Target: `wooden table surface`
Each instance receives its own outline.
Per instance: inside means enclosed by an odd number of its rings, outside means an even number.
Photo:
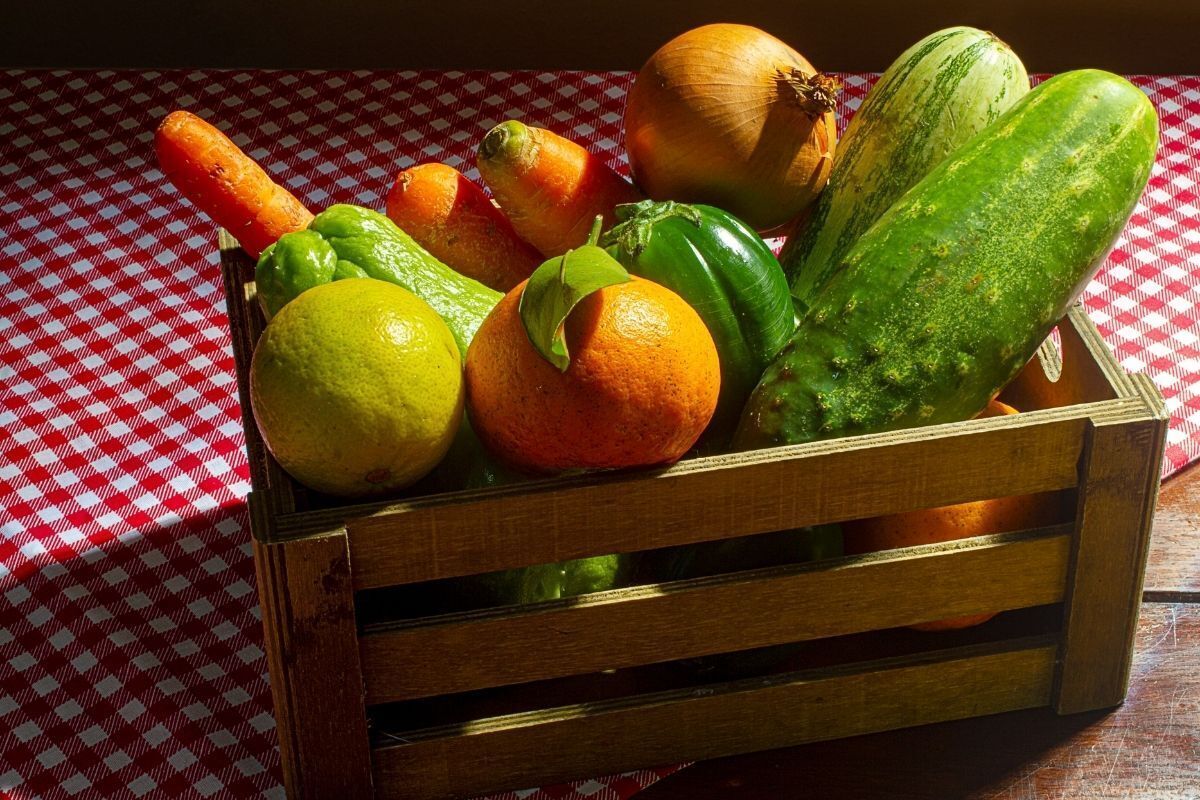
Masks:
[[[1200,798],[1200,467],[1199,463],[1163,483],[1155,520],[1130,688],[1125,704],[1116,710],[1061,717],[1046,709],[1011,713],[702,762],[674,774],[637,795],[637,800],[800,798],[816,800],[1084,800],[1179,800]]]

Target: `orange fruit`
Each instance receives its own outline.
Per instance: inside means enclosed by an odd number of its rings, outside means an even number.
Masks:
[[[564,373],[541,357],[530,342],[517,309],[525,282],[513,288],[485,319],[468,349],[465,370],[470,420],[476,432],[490,451],[514,467],[537,472],[553,472],[576,468],[614,468],[668,463],[679,459],[698,439],[714,412],[720,385],[716,346],[700,317],[682,298],[659,284],[633,276],[629,282],[606,287],[585,297],[569,315],[563,329],[571,364]]]
[[[862,553],[963,539],[986,534],[1006,532],[1038,527],[1059,521],[1061,514],[1057,503],[1044,496],[1014,496],[921,510],[843,523],[844,546],[847,553]],[[925,631],[949,630],[979,625],[995,616],[994,612],[914,624],[912,628]],[[1016,409],[993,399],[979,417],[991,417],[1018,413]]]

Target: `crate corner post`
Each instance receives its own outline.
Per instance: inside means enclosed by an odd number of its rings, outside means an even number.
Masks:
[[[1129,683],[1134,636],[1137,625],[1168,419],[1156,390],[1135,379],[1133,384],[1142,403],[1120,420],[1088,423],[1080,466],[1080,488],[1064,608],[1063,629],[1051,706],[1061,715],[1115,707],[1123,703]]]
[[[296,540],[275,541],[255,535],[253,542],[269,670],[286,792],[289,800],[373,796],[372,764],[347,536],[344,528]]]

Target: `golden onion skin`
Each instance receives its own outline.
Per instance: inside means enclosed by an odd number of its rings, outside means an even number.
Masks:
[[[747,25],[718,23],[687,31],[661,47],[643,66],[630,91],[625,115],[626,145],[634,180],[653,199],[708,204],[727,210],[762,233],[783,226],[807,208],[827,182],[837,140],[833,97],[837,82],[819,74],[800,53],[759,29]]]

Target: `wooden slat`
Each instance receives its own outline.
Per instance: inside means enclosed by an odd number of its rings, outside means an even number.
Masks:
[[[1134,396],[1137,392],[1132,378],[1119,364],[1100,334],[1094,323],[1081,305],[1076,305],[1068,312],[1067,323],[1061,327],[1064,370],[1076,370],[1070,374],[1071,382],[1079,385],[1079,401],[1091,401],[1102,394],[1109,392],[1120,398]],[[1073,366],[1066,366],[1069,358]]]
[[[344,532],[281,545],[253,541],[263,618],[266,650],[279,737],[283,776],[289,800],[326,800],[331,797],[371,797],[372,787],[370,751],[354,616],[348,550]],[[255,513],[266,513],[259,504]]]
[[[1031,532],[987,536],[969,540],[889,551],[828,562],[607,592],[576,600],[508,610],[450,615],[433,623],[375,626],[360,639],[368,705],[638,665],[906,625],[931,620],[1060,602],[1064,594],[1071,525]]]
[[[294,484],[267,450],[253,418],[249,387],[250,366],[255,345],[265,325],[264,317],[258,308],[253,282],[255,265],[231,234],[222,229],[218,233],[227,312],[231,331],[231,339],[236,368],[240,404],[252,485],[262,500],[269,505],[274,515],[289,514],[297,509]]]
[[[1200,644],[1200,604],[1169,605],[1149,603],[1143,606],[1137,637],[1132,681],[1126,702],[1114,712],[1059,716],[1044,708],[709,761],[689,766],[636,795],[636,800],[807,798],[827,800],[1192,800],[1200,796]]]
[[[814,674],[794,674],[770,680],[760,679],[710,687],[497,718],[457,727],[404,735],[412,743],[374,750],[375,779],[380,798],[448,798],[647,766],[751,751],[1044,705],[1048,702],[1055,654],[1054,643],[1039,639],[1033,642],[1005,643],[882,661]]]
[[[468,495],[470,500],[444,496],[390,507],[377,515],[347,520],[357,588],[362,589],[498,570],[609,553],[629,552],[995,497],[1073,488],[1089,406],[973,421],[951,425],[723,456],[683,463],[663,473],[642,472],[547,485],[539,491],[524,485]],[[1109,401],[1090,408],[1094,412],[1128,413],[1127,402]],[[1022,468],[997,470],[995,464],[1019,464]],[[327,517],[313,512],[310,521]]]
[[[1135,422],[1096,425],[1090,429],[1082,464],[1077,526],[1068,581],[1061,660],[1055,691],[1055,709],[1063,714],[1113,706],[1123,701],[1127,687],[1150,534],[1168,418],[1160,400],[1147,419]],[[1140,383],[1138,391],[1148,393],[1151,388]]]
[[[1095,328],[1080,307],[1076,305],[1058,327],[1061,344],[1057,348],[1049,338],[1023,371],[1002,391],[1001,398],[1021,411],[1069,406],[1132,395],[1133,391],[1121,369],[1103,347]]]

